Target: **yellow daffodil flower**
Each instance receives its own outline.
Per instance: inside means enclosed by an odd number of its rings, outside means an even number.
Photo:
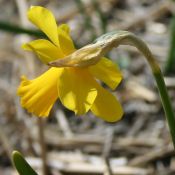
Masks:
[[[122,108],[116,97],[102,87],[97,80],[97,79],[103,82],[112,89],[115,89],[122,79],[122,76],[116,64],[106,58],[102,58],[91,64],[86,66],[86,64],[82,67],[69,67],[62,66],[56,67],[52,67],[40,76],[33,80],[29,80],[24,76],[22,76],[20,85],[18,89],[18,94],[21,98],[21,105],[31,113],[41,117],[45,117],[49,115],[51,109],[56,100],[59,99],[66,108],[73,111],[78,115],[82,115],[86,113],[90,110],[97,116],[109,122],[113,122],[119,120],[123,114]],[[70,30],[68,25],[64,24],[57,26],[54,16],[48,9],[38,6],[34,6],[29,9],[28,14],[29,20],[46,34],[49,40],[44,39],[40,39],[32,41],[23,45],[23,49],[34,52],[43,63],[47,64],[56,60],[60,59],[60,60],[76,52],[77,53],[72,40],[69,34]]]

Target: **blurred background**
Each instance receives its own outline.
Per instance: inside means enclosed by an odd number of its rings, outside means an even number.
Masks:
[[[89,113],[81,117],[77,117],[71,112],[65,109],[58,100],[51,113],[50,117],[42,120],[27,113],[20,105],[19,98],[16,94],[16,90],[19,85],[21,75],[26,75],[31,80],[49,68],[44,65],[32,54],[21,49],[21,44],[40,37],[38,31],[26,18],[26,10],[32,5],[38,5],[49,8],[55,15],[58,24],[65,23],[69,24],[71,31],[71,35],[77,48],[79,48],[91,42],[96,38],[105,33],[116,30],[127,30],[134,33],[146,42],[157,60],[165,76],[166,84],[175,110],[175,80],[174,76],[175,72],[175,19],[174,15],[175,9],[175,3],[171,0],[63,0],[0,0],[0,174],[7,175],[17,175],[16,170],[12,167],[11,160],[11,154],[12,150],[18,150],[25,156],[30,164],[39,174],[47,175],[65,175],[70,174],[81,175],[112,175],[171,175],[175,174],[175,160],[174,153],[164,114],[157,89],[149,67],[143,57],[135,48],[128,46],[121,46],[111,51],[107,56],[119,65],[124,76],[124,79],[118,88],[112,93],[116,94],[123,107],[125,112],[121,121],[112,124],[105,122]]]

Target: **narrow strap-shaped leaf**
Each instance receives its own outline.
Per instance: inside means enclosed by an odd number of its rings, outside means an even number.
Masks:
[[[18,151],[13,151],[12,155],[13,163],[16,169],[20,175],[38,175],[31,167],[23,157]]]

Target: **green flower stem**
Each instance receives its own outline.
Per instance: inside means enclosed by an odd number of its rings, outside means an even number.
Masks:
[[[157,85],[157,89],[158,88],[162,103],[165,113],[172,139],[174,147],[175,149],[175,116],[170,100],[167,90],[164,80],[161,70],[156,61],[154,57],[149,49],[145,43],[134,35],[132,34],[131,33],[128,37],[128,40],[136,47],[141,51],[147,60],[152,70],[152,72],[156,81]]]
[[[167,57],[165,66],[164,71],[165,74],[168,75],[166,74],[171,74],[175,73],[175,50],[174,52],[175,44],[175,14],[174,14],[172,19],[171,19],[170,34],[170,44],[168,53],[168,57]]]
[[[167,117],[167,120],[169,127],[172,139],[174,146],[175,149],[175,117],[172,106],[170,100],[169,96],[168,95],[167,89],[164,81],[163,76],[161,72],[157,72],[159,73],[154,73],[154,75],[159,91],[161,98],[165,113]]]
[[[46,35],[43,33],[37,30],[28,29],[20,27],[16,25],[10,24],[9,23],[0,21],[0,30],[1,30],[12,33],[19,34],[26,34],[31,35],[37,37],[42,37],[46,38]]]

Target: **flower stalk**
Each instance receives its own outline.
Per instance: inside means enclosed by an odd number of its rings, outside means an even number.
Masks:
[[[175,147],[175,116],[171,103],[167,90],[161,70],[156,62],[154,57],[149,49],[143,41],[139,39],[135,36],[132,36],[132,39],[131,39],[135,45],[143,54],[147,60],[150,66],[154,77],[156,81],[157,87],[158,88],[161,99],[165,114],[168,124],[172,139],[174,147]]]
[[[51,66],[58,67],[62,66],[73,67],[79,67],[90,66],[94,64],[100,60],[104,55],[115,47],[117,47],[120,45],[130,45],[136,47],[145,57],[151,68],[152,72],[157,84],[157,86],[161,99],[164,110],[168,124],[174,146],[175,148],[175,116],[173,110],[167,90],[163,77],[161,70],[154,57],[147,45],[143,41],[133,34],[129,32],[125,31],[113,31],[115,32],[110,32],[98,38],[97,39],[94,43],[88,45],[76,51],[72,54],[60,60],[53,61],[48,64]]]

